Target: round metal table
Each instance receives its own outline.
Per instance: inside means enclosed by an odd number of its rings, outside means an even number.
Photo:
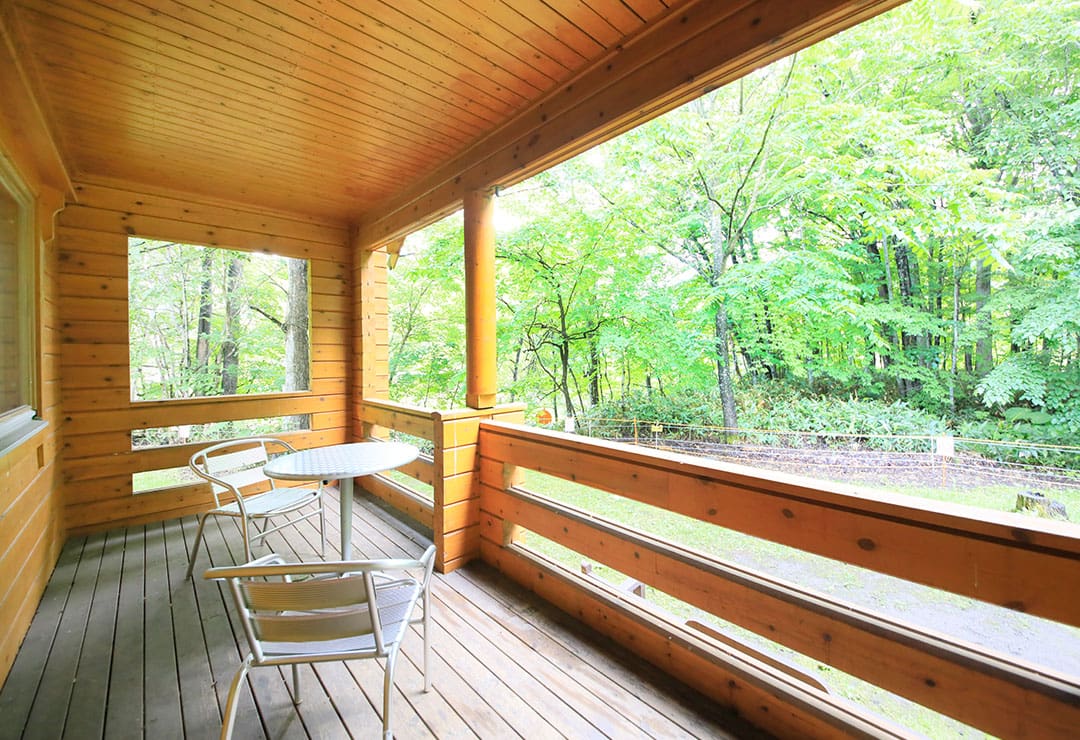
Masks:
[[[413,461],[420,453],[414,445],[398,442],[365,442],[335,445],[308,449],[276,457],[263,467],[263,471],[268,477],[281,480],[340,480],[340,498],[341,560],[351,559],[351,529],[353,498],[353,478],[390,470]]]

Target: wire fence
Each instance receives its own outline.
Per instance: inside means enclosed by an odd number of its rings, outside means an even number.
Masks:
[[[963,438],[950,435],[869,434],[860,432],[731,429],[712,426],[627,419],[579,419],[576,431],[585,435],[676,452],[765,469],[798,474],[833,481],[932,495],[934,491],[975,492],[994,491],[999,497],[1027,493],[1037,496],[1064,496],[1080,510],[1080,447]]]

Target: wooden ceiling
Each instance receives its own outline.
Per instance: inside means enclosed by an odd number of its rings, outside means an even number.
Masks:
[[[461,174],[473,168],[469,185],[490,185],[514,168],[534,168],[569,147],[558,132],[537,146],[543,124],[584,142],[591,130],[610,132],[673,105],[676,98],[662,94],[676,85],[696,85],[695,95],[711,82],[701,73],[741,53],[741,66],[730,66],[730,75],[836,29],[897,2],[837,0],[790,3],[760,0],[93,0],[0,0],[15,50],[72,181],[141,184],[352,223],[370,224],[369,239],[388,238],[423,216],[459,201]],[[559,98],[596,96],[618,73],[631,91],[563,127],[547,114],[568,108]],[[643,91],[626,76],[713,29],[699,50],[689,45],[685,56],[708,57],[661,66]],[[479,171],[480,160],[501,150],[505,163]],[[727,43],[733,51],[717,57],[710,49]],[[522,148],[535,148],[526,162],[518,159]],[[645,96],[666,102],[642,107]],[[753,43],[738,43],[740,28]],[[760,50],[748,58],[743,47]]]
[[[42,102],[73,180],[91,177],[141,182],[349,220],[457,154],[667,11],[663,0],[518,0],[514,2],[421,0],[306,0],[302,2],[131,0],[17,0],[15,14]]]

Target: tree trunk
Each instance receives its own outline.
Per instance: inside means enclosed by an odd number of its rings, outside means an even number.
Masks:
[[[899,241],[895,246],[894,257],[897,270],[897,279],[900,291],[901,302],[904,306],[913,307],[915,294],[912,269],[909,248]],[[905,353],[916,348],[919,343],[919,337],[909,334],[901,328],[901,346]],[[901,395],[905,397],[918,391],[920,384],[916,379],[899,379]]]
[[[200,291],[198,314],[196,352],[194,369],[201,372],[207,367],[210,353],[209,348],[212,312],[212,264],[214,254],[213,250],[206,248],[203,253],[201,266],[202,270],[202,281]]]
[[[992,284],[992,267],[989,263],[977,262],[975,293],[976,319],[977,333],[975,371],[977,375],[982,376],[988,373],[993,367],[993,346],[992,317],[986,306],[991,296]]]
[[[564,400],[566,416],[567,418],[576,416],[575,406],[573,402],[570,386],[570,360],[569,362],[570,351],[569,344],[564,337],[558,346],[560,365],[560,373],[559,386]]]
[[[737,416],[730,365],[729,346],[729,327],[728,318],[725,307],[721,301],[717,301],[715,305],[715,346],[717,358],[717,367],[718,385],[721,396],[724,426],[730,429],[737,429]]]
[[[288,270],[287,309],[284,323],[285,339],[285,368],[284,391],[301,391],[310,389],[310,369],[308,261],[304,259],[288,259]],[[287,429],[309,429],[310,423],[307,415],[296,415],[286,419]]]
[[[238,389],[238,381],[240,316],[242,305],[239,293],[243,270],[243,263],[234,257],[229,264],[225,287],[226,297],[225,337],[222,343],[221,354],[221,389],[223,395],[235,395]]]
[[[960,292],[962,273],[960,265],[955,263],[953,273],[953,325],[951,349],[951,371],[949,387],[950,410],[955,413],[956,409],[955,388],[958,365],[958,348],[960,328]]]
[[[597,338],[594,334],[589,341],[589,393],[591,406],[598,406],[601,400],[600,375],[600,355]]]
[[[890,272],[887,255],[883,258],[882,253],[876,241],[870,241],[865,245],[873,263],[878,269],[875,276],[879,303],[887,304],[891,302],[891,282],[889,278]],[[896,343],[896,334],[892,326],[886,322],[880,322],[880,330],[883,337],[891,344]],[[875,352],[875,356],[883,369],[891,364],[892,360],[889,354],[882,354]]]

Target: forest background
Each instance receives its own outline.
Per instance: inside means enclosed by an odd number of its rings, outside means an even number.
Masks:
[[[500,400],[551,408],[558,417],[638,418],[744,428],[826,429],[852,432],[929,434],[951,429],[964,436],[1068,444],[1080,443],[1080,2],[918,0],[761,70],[497,195]],[[462,405],[465,378],[462,225],[460,213],[408,238],[391,276],[391,395],[396,400],[443,408]]]

